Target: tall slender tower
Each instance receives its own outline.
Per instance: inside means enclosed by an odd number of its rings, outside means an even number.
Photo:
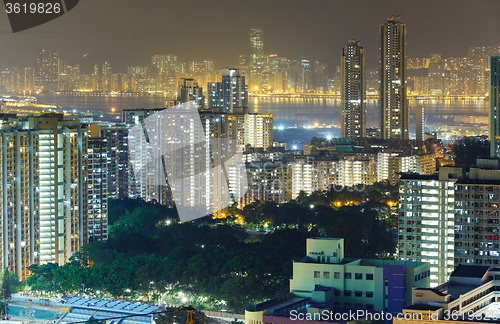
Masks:
[[[350,40],[345,48],[343,48],[341,58],[341,124],[341,138],[351,138],[364,137],[366,128],[365,89],[365,53],[363,48],[359,46],[360,41],[354,40]]]
[[[405,83],[406,75],[406,26],[400,23],[400,16],[391,16],[386,24],[380,25],[379,33],[380,49],[379,58],[381,83],[380,81],[380,135],[382,139],[409,139],[409,108],[406,99],[406,87]]]
[[[58,81],[59,73],[59,64],[58,53],[51,50],[42,49],[35,53],[34,85],[36,89],[47,91],[51,91],[56,90],[56,86]]]
[[[491,56],[491,75],[490,98],[490,103],[491,107],[490,114],[489,137],[490,143],[491,157],[500,157],[500,56]]]
[[[261,29],[251,29],[250,32],[250,81],[249,83],[251,91],[261,90],[262,84],[262,72],[264,68],[265,63],[264,52],[264,40],[263,42],[264,31]]]

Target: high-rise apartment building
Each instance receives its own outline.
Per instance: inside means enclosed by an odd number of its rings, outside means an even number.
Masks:
[[[108,186],[108,142],[106,138],[100,136],[101,132],[99,125],[92,124],[88,126],[89,131],[88,148],[88,155],[87,159],[88,163],[87,191],[88,203],[88,238],[89,242],[98,241],[105,241],[108,237]]]
[[[34,72],[35,84],[35,88],[39,90],[52,91],[57,89],[57,84],[59,77],[59,57],[58,53],[51,50],[42,49],[42,50],[35,52],[35,68]]]
[[[38,117],[20,119],[13,116],[4,116],[0,133],[1,149],[0,154],[0,184],[3,194],[0,203],[0,213],[2,228],[0,243],[1,267],[15,271],[22,280],[29,274],[28,267],[32,264],[41,264],[53,262],[63,264],[88,241],[87,232],[87,156],[88,140],[87,129],[80,126],[78,121],[64,121],[62,115],[54,114],[48,114]]]
[[[400,195],[399,214],[399,251],[401,259],[427,262],[431,263],[431,285],[436,286],[446,282],[453,269],[461,264],[481,266],[498,266],[500,262],[500,256],[498,251],[500,236],[499,214],[500,198],[500,171],[498,167],[498,160],[478,159],[478,168],[473,168],[464,176],[462,168],[441,168],[438,174],[430,176],[418,175],[402,175],[399,184]]]
[[[415,173],[425,175],[431,175],[435,173],[436,169],[435,156],[431,154],[409,155],[398,152],[379,152],[377,155],[377,182],[387,181],[392,185],[397,185],[400,173]]]
[[[365,72],[365,56],[364,49],[359,46],[359,41],[354,40],[350,40],[345,48],[343,48],[341,58],[341,82],[342,86],[341,93],[341,138],[356,138],[365,136],[366,123]]]
[[[406,98],[406,26],[400,22],[400,16],[391,16],[385,24],[380,25],[379,34],[379,43],[380,51],[379,55],[380,73],[380,112],[379,116],[380,122],[381,139],[409,139],[409,109]]]
[[[433,175],[403,175],[399,181],[399,192],[400,196],[399,207],[399,255],[402,260],[430,262],[430,272],[431,288],[446,282],[454,269],[454,255],[455,225],[454,221],[455,215],[455,183],[462,174],[461,168],[441,168],[439,174]]]
[[[241,70],[235,69],[222,69],[222,82],[214,82],[208,83],[207,89],[208,109],[218,113],[248,113],[248,93],[244,75]]]
[[[131,138],[127,136],[128,141],[126,147],[128,151],[128,163],[130,171],[128,181],[128,196],[132,198],[140,197],[147,201],[153,200],[153,199],[159,202],[165,201],[164,191],[160,186],[156,186],[154,190],[152,188],[150,194],[149,192],[148,185],[146,179],[148,179],[147,175],[148,169],[143,168],[139,171],[130,167],[130,161],[129,157],[131,153],[140,155],[142,158],[147,159],[146,145],[137,144],[139,142],[146,140],[141,138]],[[165,109],[166,108],[153,108],[151,109],[126,109],[122,110],[122,122],[130,128],[136,125],[142,125],[145,131],[145,128],[144,120],[148,117],[153,115]],[[143,152],[130,152],[130,144],[135,141],[136,142],[136,148],[140,148],[146,150]],[[144,179],[141,183],[137,179]],[[155,182],[154,178],[152,181]]]
[[[469,95],[482,96],[486,96],[488,92],[488,71],[490,62],[489,57],[500,55],[500,46],[483,47],[469,47],[468,56],[468,76],[467,80],[469,91]]]
[[[34,71],[35,70],[31,67],[28,67],[24,68],[24,75],[23,79],[24,83],[23,86],[24,90],[28,91],[29,92],[33,90],[35,86]]]
[[[368,158],[358,158],[355,156],[346,156],[344,159],[338,162],[338,185],[346,187],[352,187],[358,185],[373,185],[375,177],[376,171],[376,166],[373,160]]]
[[[489,130],[490,150],[491,157],[496,157],[500,158],[500,56],[492,56],[491,59],[490,100]]]
[[[134,125],[141,124],[145,118],[146,118],[151,115],[158,113],[158,112],[163,110],[166,108],[153,108],[147,109],[141,108],[143,109],[126,109],[122,110],[122,122],[128,125]]]
[[[310,194],[316,191],[320,191],[327,190],[330,184],[330,174],[332,174],[332,170],[335,166],[334,162],[330,161],[312,160],[302,160],[298,160],[293,163],[288,163],[288,178],[290,182],[287,189],[290,190],[289,195],[292,200],[298,197],[301,191],[303,191],[307,194]]]
[[[130,127],[124,124],[112,124],[108,125],[102,125],[100,128],[100,136],[106,139],[108,145],[107,156],[108,196],[114,198],[121,198],[128,197],[130,179],[133,178],[132,168],[129,162],[128,133]]]
[[[262,90],[262,73],[264,69],[265,64],[264,49],[264,40],[263,42],[264,31],[261,29],[250,29],[250,60],[249,64],[250,74],[249,86],[251,91],[258,91]]]
[[[429,82],[429,93],[432,95],[436,95],[445,94],[445,73],[444,62],[440,61],[438,62],[433,62],[429,64],[428,72]]]
[[[190,101],[195,101],[197,106],[198,110],[204,110],[204,103],[203,88],[199,86],[195,79],[184,78],[180,78],[178,82],[177,99],[180,103],[184,103]]]
[[[111,64],[106,61],[105,61],[103,65],[102,66],[102,75],[105,76],[110,76],[112,73],[112,69]]]
[[[273,145],[273,115],[269,113],[253,113],[249,114],[244,114],[244,145],[256,148],[262,148],[266,149]]]
[[[469,177],[459,179],[455,184],[455,267],[461,264],[483,266],[498,266],[500,262],[499,246],[500,240],[500,171],[497,166],[496,169],[472,168],[469,173]],[[496,163],[498,167],[498,159]]]
[[[272,201],[278,204],[285,203],[290,200],[291,196],[289,194],[288,168],[284,164],[282,161],[268,161],[264,162],[256,162],[248,163],[246,171],[248,176],[248,190],[242,200],[241,205],[245,206],[257,201],[263,202],[268,201]]]

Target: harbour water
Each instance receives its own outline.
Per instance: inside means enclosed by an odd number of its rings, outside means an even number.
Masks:
[[[291,146],[295,145],[299,148],[314,136],[323,137],[329,136],[337,138],[340,134],[340,98],[284,98],[262,97],[250,97],[248,102],[249,112],[272,113],[274,117],[275,133],[275,139],[279,141],[287,141]],[[466,122],[474,121],[480,124],[485,124],[489,109],[489,102],[481,99],[447,98],[449,99],[412,98],[409,102],[411,115],[410,126],[410,134],[414,133],[415,123],[414,116],[415,108],[420,105],[424,107],[428,130],[432,131],[440,125],[445,125],[449,123],[465,121]],[[39,103],[51,103],[60,105],[62,110],[77,110],[81,112],[88,111],[98,113],[96,118],[115,112],[114,120],[120,120],[119,112],[124,109],[163,107],[164,97],[142,96],[70,96],[47,94],[41,94],[37,96]],[[378,99],[367,99],[367,127],[378,127]],[[289,128],[296,127],[295,131]]]

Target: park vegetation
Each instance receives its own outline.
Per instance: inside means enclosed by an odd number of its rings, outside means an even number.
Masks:
[[[395,251],[395,244],[391,230],[395,225],[395,216],[390,207],[395,205],[398,198],[397,188],[384,184],[377,184],[362,191],[350,190],[319,192],[308,195],[302,194],[287,204],[263,203],[258,202],[239,209],[235,205],[226,210],[226,219],[213,219],[209,217],[186,223],[180,223],[175,209],[139,200],[128,199],[110,200],[109,209],[109,239],[104,242],[94,242],[86,246],[65,265],[48,264],[31,266],[32,275],[26,281],[32,290],[51,294],[54,290],[60,294],[83,293],[101,297],[132,298],[157,302],[160,297],[171,305],[192,305],[197,308],[212,309],[227,309],[242,313],[247,303],[265,300],[288,292],[293,260],[297,260],[305,256],[305,242],[308,237],[325,236],[345,239],[346,257],[380,258],[392,258]],[[256,228],[267,229],[263,232],[249,231]]]

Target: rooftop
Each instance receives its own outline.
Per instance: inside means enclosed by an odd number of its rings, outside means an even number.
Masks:
[[[61,303],[68,307],[75,307],[93,309],[99,309],[107,311],[121,312],[133,314],[148,314],[156,311],[160,309],[160,307],[144,303],[134,302],[126,302],[110,300],[92,298],[74,297],[70,297],[63,300]]]
[[[254,307],[247,307],[247,311],[260,311],[267,310],[267,314],[270,315],[274,313],[274,311],[281,309],[279,308],[287,307],[294,304],[309,302],[309,298],[301,297],[297,296],[293,293],[289,293],[284,295],[268,300],[258,304],[254,305]]]
[[[416,268],[426,264],[425,262],[413,261],[393,260],[371,259],[347,258],[342,259],[342,261],[336,263],[330,262],[330,263],[318,261],[317,259],[306,256],[299,260],[294,262],[299,263],[309,263],[320,264],[341,265],[362,266],[383,267],[387,265],[398,265],[400,266],[405,265],[409,268]]]
[[[410,174],[402,173],[400,176],[400,180],[439,180],[439,176],[438,174],[428,175],[414,174]]]
[[[432,288],[423,288],[417,287],[419,288],[415,288],[415,290],[423,290],[432,291],[436,294],[440,296],[445,296],[448,294],[444,294],[442,291]]]
[[[484,184],[488,185],[489,184],[496,185],[500,185],[500,180],[491,180],[473,179],[459,178],[456,182],[455,184]]]
[[[460,264],[453,272],[450,276],[450,279],[454,277],[476,278],[482,278],[486,272],[487,272],[490,267],[491,266],[484,266],[466,265],[462,265]]]
[[[404,309],[409,310],[425,310],[434,311],[438,310],[442,308],[441,306],[436,306],[425,304],[416,304],[409,306],[404,308]]]

